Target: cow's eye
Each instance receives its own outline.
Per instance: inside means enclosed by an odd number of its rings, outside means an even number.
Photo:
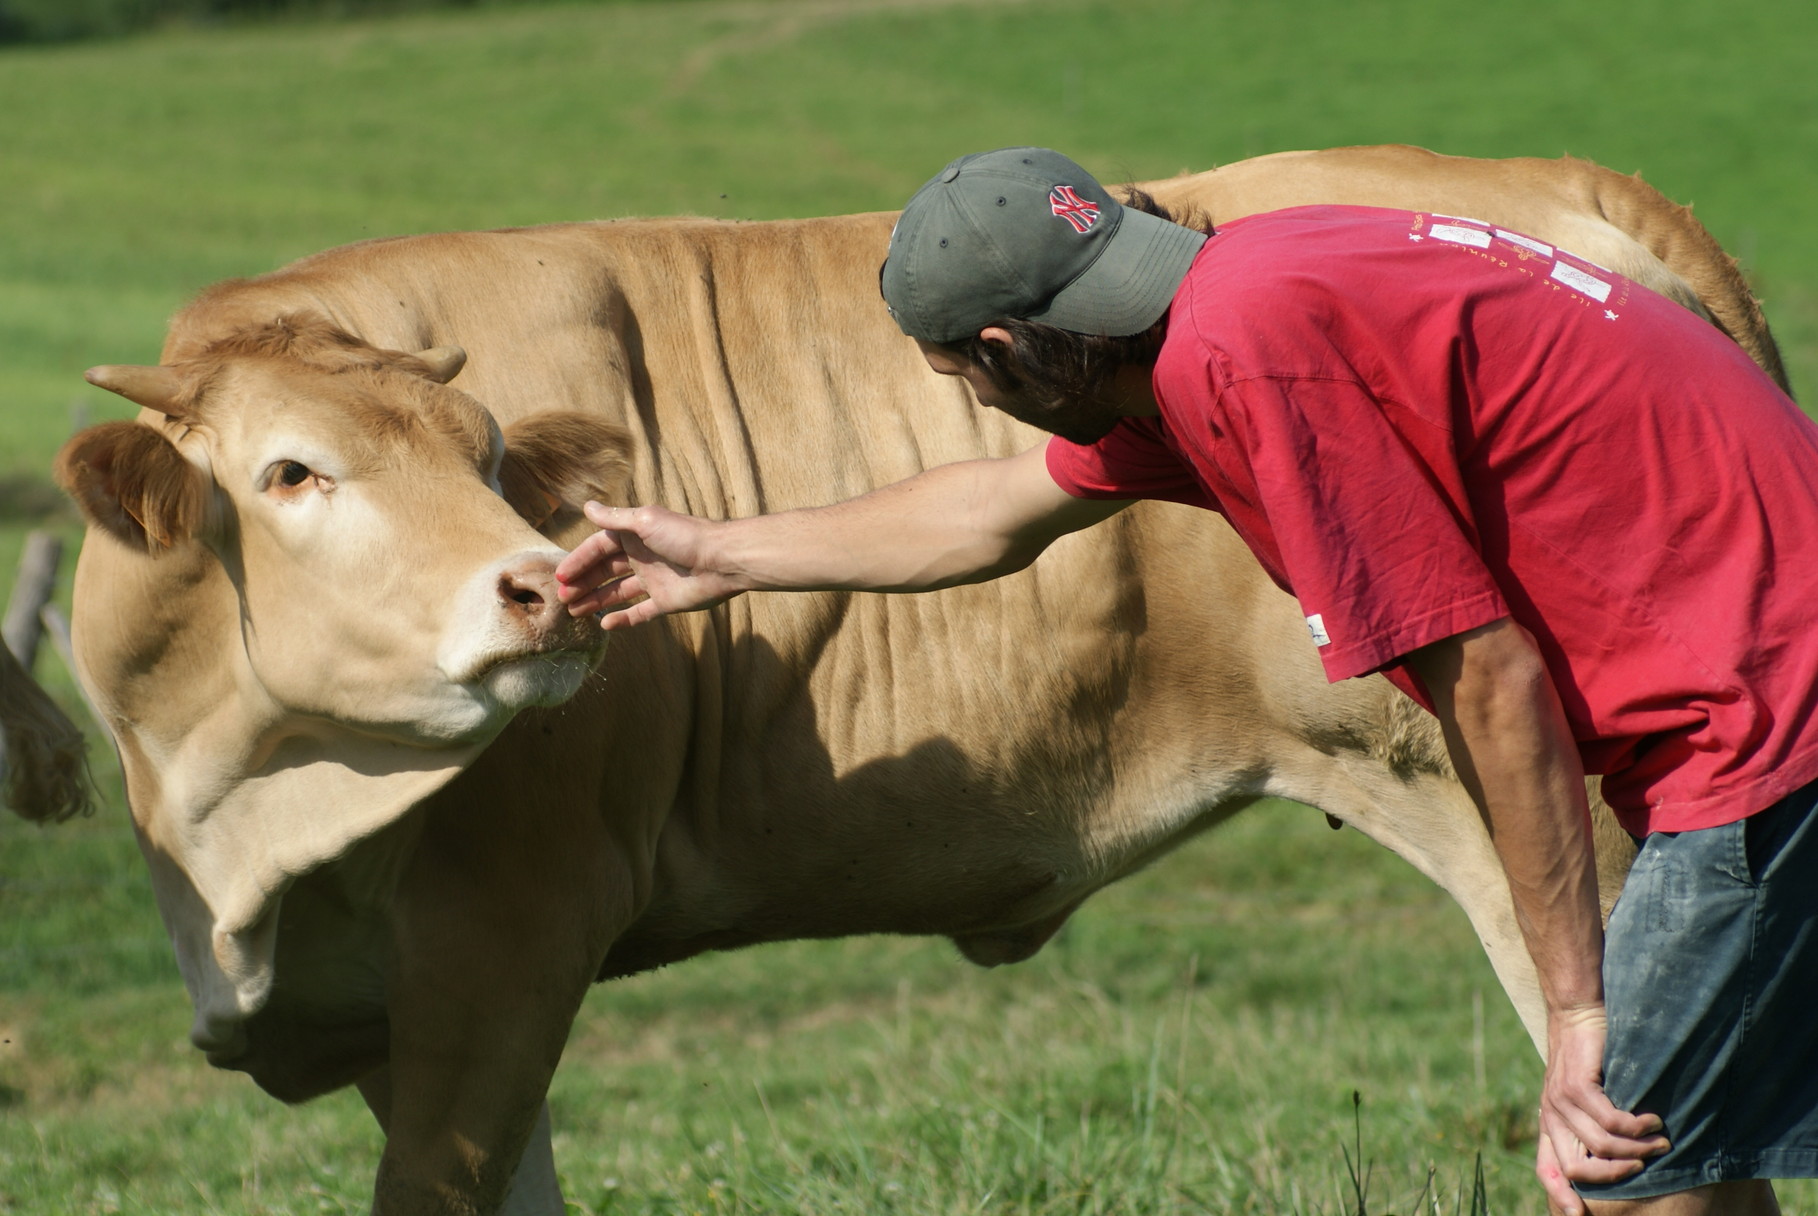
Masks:
[[[284,487],[293,488],[302,484],[310,478],[312,474],[310,469],[299,461],[289,460],[280,464],[276,481]]]

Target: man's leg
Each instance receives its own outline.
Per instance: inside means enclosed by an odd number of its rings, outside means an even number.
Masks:
[[[1614,1200],[1586,1201],[1589,1216],[1780,1216],[1781,1210],[1771,1183],[1765,1180],[1746,1180],[1697,1187],[1687,1191],[1640,1200]]]

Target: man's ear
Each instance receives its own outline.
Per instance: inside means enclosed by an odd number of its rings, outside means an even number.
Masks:
[[[1014,347],[1014,339],[1008,330],[997,326],[988,326],[980,331],[979,338],[984,341],[1008,347]]]
[[[499,472],[501,491],[508,503],[536,529],[552,539],[576,523],[584,522],[580,507],[589,499],[618,504],[627,501],[631,480],[631,442],[625,429],[589,415],[571,411],[546,411],[520,420],[504,429],[505,453]]]
[[[194,466],[160,432],[139,423],[122,421],[99,424],[77,433],[61,450],[52,469],[57,483],[73,498],[88,522],[127,544],[155,555],[195,536],[204,519],[209,488],[204,474]]]

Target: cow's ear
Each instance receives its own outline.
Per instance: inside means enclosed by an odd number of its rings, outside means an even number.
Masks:
[[[521,419],[504,430],[505,452],[499,475],[501,490],[508,503],[531,525],[552,538],[582,519],[581,506],[588,500],[622,502],[630,486],[630,439],[625,429],[577,411],[547,411]]]
[[[205,478],[160,432],[136,422],[108,422],[80,431],[61,449],[53,469],[58,484],[73,498],[89,522],[127,544],[142,547],[154,555],[194,536],[202,524],[208,499]]]

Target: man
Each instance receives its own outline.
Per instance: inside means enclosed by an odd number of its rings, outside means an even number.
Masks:
[[[881,285],[891,312],[937,372],[964,377],[981,400],[1058,436],[1018,456],[945,466],[833,507],[714,524],[658,509],[588,509],[600,528],[558,570],[570,608],[615,629],[757,589],[928,590],[1020,570],[1054,540],[1148,496],[1220,510],[1303,612],[1332,680],[1381,671],[1440,717],[1456,768],[1488,820],[1548,1007],[1548,1050],[1536,1170],[1559,1209],[1598,1212],[1777,1212],[1769,1178],[1818,1175],[1818,1021],[1809,1012],[1817,954],[1818,644],[1810,632],[1818,586],[1818,431],[1733,344],[1685,310],[1567,252],[1467,219],[1359,208],[1302,208],[1239,220],[1210,236],[1118,202],[1076,164],[1045,149],[1010,149],[956,160],[914,195],[893,235]],[[1644,846],[1603,943],[1582,774],[1602,773],[1605,797]]]

